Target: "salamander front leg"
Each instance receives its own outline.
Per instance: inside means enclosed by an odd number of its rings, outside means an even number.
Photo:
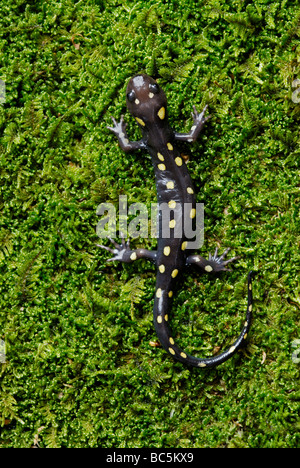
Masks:
[[[207,109],[208,106],[206,105],[203,110],[203,111],[199,113],[196,109],[195,105],[194,107],[193,105],[193,112],[191,113],[193,118],[193,125],[191,128],[190,132],[186,134],[180,133],[175,132],[175,139],[179,141],[195,142],[197,140],[198,136],[207,120],[209,120],[210,116],[205,117],[205,113]]]
[[[117,242],[110,238],[108,238],[113,246],[113,248],[102,245],[97,244],[97,246],[104,249],[108,251],[114,255],[114,256],[106,261],[120,261],[126,263],[130,263],[138,259],[148,259],[154,262],[156,261],[156,251],[150,251],[146,249],[141,249],[143,248],[132,250],[130,248],[130,242],[128,238],[127,242],[121,233],[122,244],[118,244]]]
[[[209,259],[207,260],[199,255],[191,255],[187,257],[186,262],[187,265],[194,264],[201,268],[204,271],[209,273],[211,272],[230,271],[230,269],[226,268],[226,265],[238,259],[240,257],[234,257],[225,261],[224,259],[231,248],[227,248],[224,253],[218,256],[218,248],[216,248],[214,255],[209,254]]]
[[[107,126],[108,129],[118,137],[119,144],[122,150],[126,152],[131,151],[133,151],[139,149],[144,149],[146,145],[144,141],[143,140],[135,141],[131,141],[129,140],[126,132],[126,128],[127,124],[124,122],[124,118],[122,114],[120,121],[121,122],[117,122],[114,118],[115,117],[111,117],[114,125],[113,127]]]

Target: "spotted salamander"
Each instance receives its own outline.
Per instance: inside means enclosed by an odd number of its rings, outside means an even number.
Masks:
[[[127,108],[137,121],[142,133],[142,139],[138,141],[130,141],[126,133],[126,125],[122,116],[119,123],[112,116],[113,126],[108,128],[118,137],[119,145],[125,152],[144,149],[150,153],[155,174],[158,203],[164,203],[170,208],[169,221],[170,233],[169,237],[161,237],[162,227],[162,221],[159,215],[159,233],[157,251],[150,251],[142,248],[131,250],[129,242],[123,238],[120,245],[111,238],[112,247],[101,246],[113,254],[111,261],[117,260],[128,263],[142,258],[152,260],[158,269],[157,274],[153,314],[155,330],[162,346],[173,358],[187,365],[202,368],[219,365],[231,357],[243,345],[249,330],[252,312],[252,271],[248,276],[248,301],[245,321],[241,333],[237,339],[227,350],[215,356],[200,358],[190,355],[176,343],[169,325],[169,316],[175,283],[184,266],[194,264],[206,273],[226,271],[226,265],[237,258],[225,259],[229,249],[218,257],[218,249],[207,259],[189,252],[187,248],[187,240],[183,234],[180,238],[174,234],[176,220],[174,215],[176,207],[190,206],[189,218],[194,218],[196,214],[196,202],[194,188],[184,160],[176,146],[176,141],[195,142],[208,117],[204,117],[207,107],[199,114],[194,105],[192,114],[193,122],[190,132],[185,134],[174,132],[168,122],[167,103],[165,93],[154,79],[144,74],[139,74],[130,79],[126,92]]]

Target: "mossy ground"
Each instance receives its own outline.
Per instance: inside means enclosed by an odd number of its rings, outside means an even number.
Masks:
[[[0,364],[0,447],[29,447],[38,442],[41,447],[296,447],[299,443],[299,363],[292,357],[294,340],[299,339],[300,192],[299,177],[299,104],[293,95],[293,80],[300,79],[299,14],[298,3],[291,0],[128,1],[2,0],[0,8],[0,28],[1,79],[6,82],[6,102],[0,105],[0,295],[0,338],[6,343],[6,363]],[[172,316],[173,332],[187,351],[208,355],[231,344],[239,332],[245,315],[247,271],[256,269],[254,318],[247,348],[214,370],[191,370],[172,360],[161,348],[149,345],[156,340],[152,319],[152,303],[156,269],[145,261],[129,265],[106,264],[107,253],[96,248],[96,207],[105,200],[117,204],[119,195],[128,195],[128,202],[154,202],[156,197],[154,179],[149,157],[143,153],[125,155],[107,129],[112,114],[118,119],[125,110],[124,90],[129,77],[142,70],[158,78],[168,95],[171,124],[180,132],[189,128],[193,103],[200,109],[208,102],[212,117],[198,142],[191,148],[183,144],[182,151],[190,155],[189,167],[198,192],[198,201],[205,203],[205,243],[201,254],[206,255],[216,247],[232,247],[232,254],[242,256],[231,272],[209,279],[191,268],[176,296]],[[131,139],[138,137],[137,127],[127,114]],[[136,240],[135,244],[154,248],[155,240]]]

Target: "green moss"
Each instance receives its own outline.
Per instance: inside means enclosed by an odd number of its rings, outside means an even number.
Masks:
[[[293,344],[299,337],[299,229],[299,104],[292,101],[293,81],[300,77],[299,54],[299,13],[293,1],[176,1],[152,1],[124,2],[88,0],[84,2],[5,0],[0,5],[0,77],[6,84],[6,101],[0,108],[0,339],[5,341],[6,363],[0,363],[0,447],[31,447],[37,439],[41,447],[299,447],[299,362],[292,358]],[[152,323],[152,300],[155,281],[155,268],[147,263],[125,265],[105,264],[107,254],[96,248],[97,205],[103,201],[117,202],[119,194],[127,195],[129,201],[153,202],[156,196],[152,167],[147,154],[124,155],[107,129],[112,114],[118,117],[125,112],[124,90],[129,77],[142,70],[159,78],[168,96],[171,122],[179,131],[190,127],[192,105],[208,104],[212,116],[198,143],[191,148],[183,146],[181,151],[190,153],[189,167],[198,193],[198,202],[205,202],[205,234],[204,255],[219,245],[232,248],[233,253],[242,257],[232,273],[211,279],[189,270],[174,303],[172,322],[175,335],[188,350],[208,354],[231,343],[240,329],[246,302],[246,274],[251,269],[256,270],[254,319],[247,348],[218,368],[208,371],[190,370],[171,360],[162,349],[150,345],[156,338]],[[126,115],[132,139],[139,134],[131,118]]]

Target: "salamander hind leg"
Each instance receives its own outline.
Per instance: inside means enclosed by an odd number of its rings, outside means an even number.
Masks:
[[[131,250],[129,238],[127,242],[121,232],[121,244],[118,244],[114,239],[108,238],[111,243],[113,247],[109,247],[104,245],[97,244],[97,246],[106,250],[114,255],[114,256],[106,261],[120,261],[126,263],[130,263],[138,259],[142,259],[143,258],[148,259],[155,262],[156,258],[156,251],[151,251],[144,249],[140,248],[140,249]]]
[[[229,271],[231,270],[225,267],[230,263],[235,261],[240,258],[237,256],[227,260],[224,260],[230,249],[231,248],[227,248],[219,257],[218,254],[218,247],[213,255],[209,254],[209,260],[205,259],[199,255],[191,255],[187,257],[186,262],[187,265],[194,264],[201,268],[205,272],[209,273],[212,272]]]

